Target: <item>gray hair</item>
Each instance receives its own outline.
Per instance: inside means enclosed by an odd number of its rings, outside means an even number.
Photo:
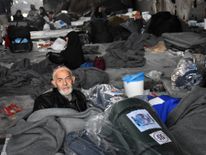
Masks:
[[[54,80],[57,72],[61,70],[65,70],[68,71],[71,76],[73,76],[72,72],[68,67],[64,66],[60,66],[56,67],[53,71],[52,76],[53,81]]]

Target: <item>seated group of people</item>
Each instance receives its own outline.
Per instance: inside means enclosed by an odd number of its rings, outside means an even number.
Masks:
[[[39,11],[38,9],[36,9],[35,5],[31,4],[30,7],[30,11],[28,13],[27,17],[24,17],[21,10],[19,8],[13,16],[13,21],[25,21],[25,20],[29,22],[30,22],[31,25],[35,24],[35,28],[39,29],[43,29],[43,27],[45,23],[49,23],[53,21],[54,12],[52,11],[51,11],[47,13],[47,12],[44,7],[39,7]]]

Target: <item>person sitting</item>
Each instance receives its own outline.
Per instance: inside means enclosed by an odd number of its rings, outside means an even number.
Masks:
[[[0,0],[0,45],[2,45],[3,41],[4,36],[5,38],[6,32],[6,28],[9,24],[8,19],[8,15],[10,14],[8,10],[10,10],[8,7],[7,3],[6,2],[8,1],[3,0],[5,1]]]
[[[41,109],[50,108],[71,108],[76,110],[80,112],[86,110],[87,108],[86,98],[82,92],[76,89],[73,89],[73,85],[75,81],[75,78],[72,73],[70,69],[65,66],[59,66],[53,70],[52,79],[52,81],[51,82],[54,87],[51,91],[45,92],[47,93],[42,94],[36,98],[34,103],[33,112]]]
[[[33,21],[31,20],[35,20],[38,16],[39,17],[38,11],[33,3],[32,5],[31,3],[30,8],[30,9],[27,16],[27,19]]]
[[[107,16],[106,9],[106,7],[102,5],[100,5],[96,6],[95,8],[93,8],[91,16],[92,19],[101,18],[106,20]]]
[[[15,14],[14,16],[13,14],[13,21],[20,21],[24,20],[24,18],[22,14],[21,10],[17,10]]]
[[[66,38],[67,42],[67,46],[66,49],[61,52],[62,57],[65,58],[64,63],[66,66],[72,69],[77,69],[75,68],[81,67],[79,66],[85,62],[83,53],[82,48],[82,46],[78,33],[74,31],[71,31],[71,32],[67,34]]]
[[[65,37],[66,42],[67,40],[67,46],[65,50],[61,51],[61,53],[48,52],[47,55],[48,59],[52,62],[56,64],[63,64],[69,68],[73,70],[79,68],[81,64],[83,64],[85,61],[82,49],[82,46],[78,33],[74,31],[70,31]]]
[[[39,13],[41,17],[45,17],[46,15],[48,18],[48,15],[44,7],[39,7]]]
[[[46,21],[44,22],[49,22],[49,17],[44,7],[40,7],[39,9],[39,13],[41,17]]]
[[[49,22],[54,22],[54,15],[55,15],[53,11],[49,11],[48,14]]]
[[[45,23],[46,21],[45,25],[49,25],[48,26],[50,30],[55,30],[56,29],[54,23],[55,22],[54,19],[54,15],[55,15],[53,11],[49,11],[47,15],[47,16],[44,17]]]
[[[27,19],[30,26],[30,30],[32,31],[36,31],[44,29],[43,28],[43,22],[44,22],[41,18],[39,14],[37,9],[36,8],[34,4],[31,4],[30,7],[30,9],[26,18]]]
[[[41,20],[41,25],[42,23],[41,28],[42,29],[44,29],[45,24],[50,24],[49,18],[47,13],[44,7],[39,7],[39,13]],[[48,26],[50,27],[50,25]],[[49,29],[50,29],[51,28],[49,28]]]

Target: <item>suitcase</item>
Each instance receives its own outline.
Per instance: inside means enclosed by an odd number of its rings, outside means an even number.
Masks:
[[[127,143],[130,149],[134,155],[182,155],[178,145],[173,138],[164,124],[160,120],[155,112],[150,105],[142,100],[135,98],[129,98],[116,103],[111,107],[108,118],[116,130],[120,131],[122,135]]]
[[[31,51],[33,46],[30,34],[30,32],[28,24],[25,22],[11,22],[8,28],[8,35],[10,40],[10,44],[9,49],[10,47],[11,52],[15,53],[24,52],[29,52]]]

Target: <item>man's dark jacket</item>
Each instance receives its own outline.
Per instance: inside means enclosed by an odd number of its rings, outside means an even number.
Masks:
[[[73,89],[71,96],[72,94],[72,100],[70,101],[64,97],[64,96],[60,94],[56,88],[53,89],[53,90],[43,94],[36,98],[34,105],[33,110],[34,111],[41,109],[50,108],[71,108],[76,110],[80,112],[85,110],[87,109],[86,98],[83,93],[78,90]]]

